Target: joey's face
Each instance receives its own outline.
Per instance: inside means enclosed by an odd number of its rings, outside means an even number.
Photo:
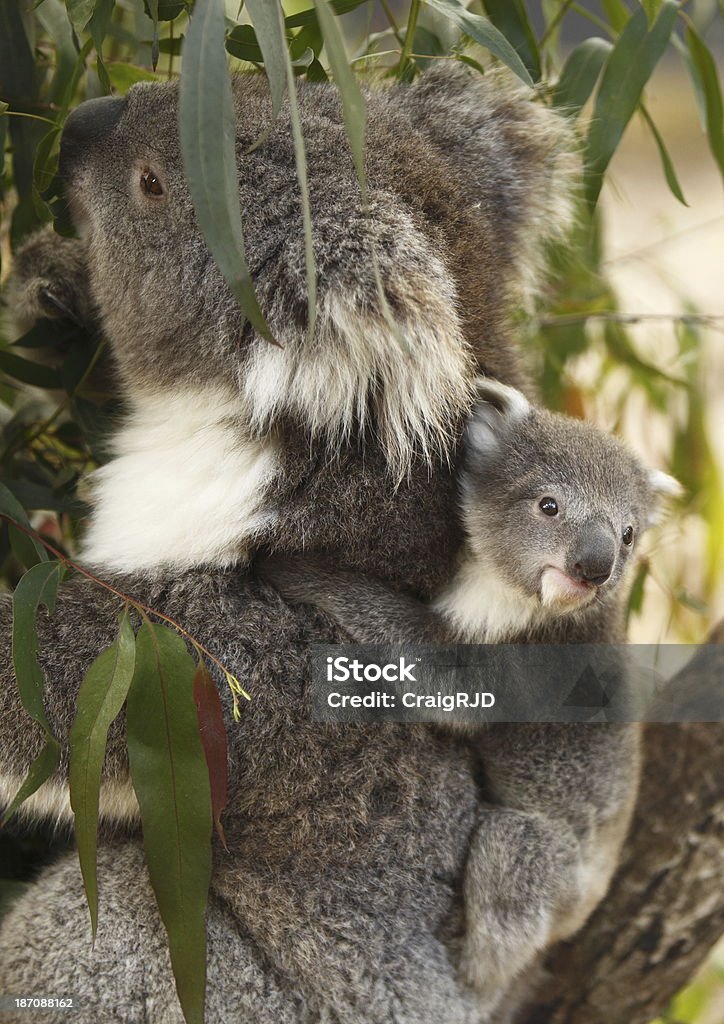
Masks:
[[[527,406],[497,410],[488,406],[477,426],[468,431],[467,466],[463,481],[464,516],[470,543],[477,556],[491,564],[502,582],[538,602],[552,618],[579,610],[619,588],[635,561],[636,548],[651,519],[661,490],[673,491],[676,483],[663,474],[652,473],[622,444],[592,426]]]

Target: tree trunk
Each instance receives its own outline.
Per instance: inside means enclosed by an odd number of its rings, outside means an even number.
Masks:
[[[693,722],[646,725],[644,741],[644,767],[638,806],[619,869],[606,899],[577,936],[553,949],[546,963],[546,979],[535,995],[534,1003],[520,1017],[521,1024],[646,1024],[661,1013],[677,991],[689,981],[724,931],[724,724]],[[705,698],[711,710],[714,686],[718,694],[719,711],[724,703],[724,647],[708,645],[678,675],[672,684],[690,694],[691,719],[695,719],[697,703]],[[720,624],[710,640],[721,646],[724,632]]]

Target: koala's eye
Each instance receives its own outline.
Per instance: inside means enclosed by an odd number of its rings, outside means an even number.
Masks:
[[[634,536],[634,531],[631,526],[627,526],[624,530],[622,536],[623,542],[626,546],[630,546],[633,542]]]
[[[539,507],[544,514],[548,516],[553,517],[557,515],[559,511],[558,505],[554,498],[548,496],[542,498],[539,503]]]
[[[159,197],[164,194],[164,190],[158,177],[149,169],[145,169],[142,173],[140,179],[140,186],[143,193],[152,197]]]

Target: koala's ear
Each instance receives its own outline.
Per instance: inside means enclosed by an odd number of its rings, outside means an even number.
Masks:
[[[685,490],[678,480],[660,470],[650,470],[648,480],[652,498],[651,506],[649,512],[647,525],[651,526],[660,521],[663,517],[667,503],[682,496]]]
[[[465,455],[474,459],[483,459],[495,456],[502,448],[504,441],[516,424],[525,419],[532,411],[532,406],[526,397],[518,390],[491,379],[480,378],[476,383],[476,401],[465,431],[464,440]]]

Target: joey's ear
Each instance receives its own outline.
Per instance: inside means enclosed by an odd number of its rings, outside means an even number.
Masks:
[[[491,379],[480,378],[476,383],[476,401],[465,431],[464,444],[466,456],[473,459],[494,456],[500,451],[505,438],[515,425],[532,413],[532,406],[526,397],[518,390]]]
[[[648,518],[648,526],[654,525],[662,519],[664,514],[667,503],[682,496],[685,488],[673,477],[660,470],[650,470],[648,479],[652,496],[652,500]]]

